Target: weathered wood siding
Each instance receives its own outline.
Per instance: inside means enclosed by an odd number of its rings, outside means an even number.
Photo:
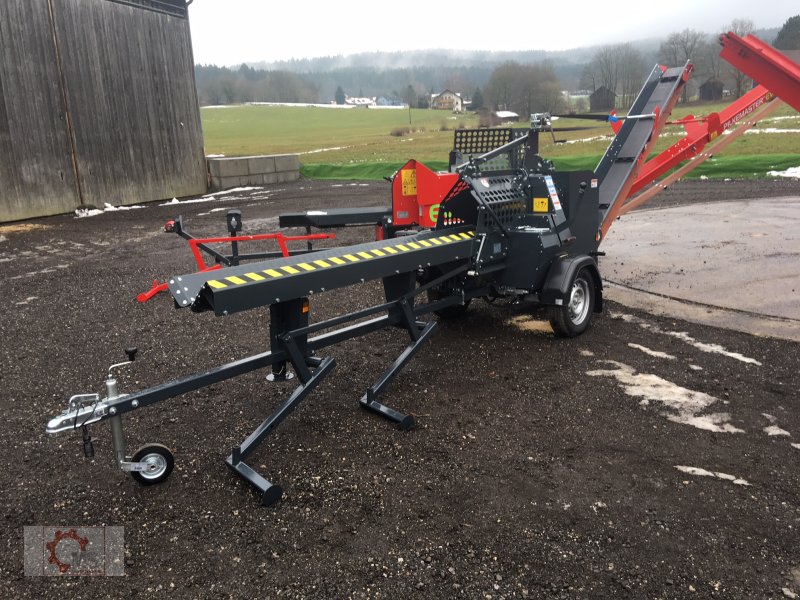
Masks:
[[[69,211],[80,204],[75,182],[71,151],[49,15],[48,0],[2,0],[0,4],[0,222]]]
[[[0,189],[0,221],[65,212],[81,204],[130,204],[205,192],[207,183],[201,124],[194,82],[190,33],[187,19],[124,3],[107,0],[3,0],[0,4],[0,77],[0,104],[22,112],[7,121],[21,124],[7,136],[12,160],[7,162],[2,107],[0,111],[0,148],[3,157],[0,166],[0,183],[15,182],[11,195]],[[21,153],[38,170],[24,176],[17,165]],[[19,73],[18,80],[8,79],[13,89],[7,87],[6,72]],[[26,56],[19,56],[20,48],[26,49]],[[71,130],[64,115],[68,113]]]

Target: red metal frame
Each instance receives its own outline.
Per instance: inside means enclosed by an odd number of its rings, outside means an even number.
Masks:
[[[720,42],[723,47],[720,56],[739,70],[766,87],[782,100],[800,112],[800,66],[784,55],[753,35],[742,38],[732,32],[720,35]]]
[[[764,105],[773,101],[776,96],[800,112],[800,66],[753,35],[743,38],[731,32],[719,37],[723,47],[720,56],[744,73],[761,83],[721,111],[699,119],[690,116],[678,121],[686,130],[686,136],[644,164],[628,195],[632,196],[681,163],[702,153],[706,145],[723,133],[740,125],[752,126],[756,121],[745,121],[755,113],[764,114],[761,110]],[[703,161],[698,161],[689,168],[682,171],[684,175],[698,166]]]
[[[772,99],[772,93],[763,86],[758,86],[718,113],[712,113],[705,117],[698,119],[691,115],[670,124],[682,124],[686,131],[686,136],[643,165],[636,180],[632,186],[628,196],[631,196],[682,162],[695,156],[703,150],[706,145],[724,132],[737,124],[766,102]]]

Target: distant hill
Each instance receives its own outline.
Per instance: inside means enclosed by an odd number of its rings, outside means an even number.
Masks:
[[[202,102],[213,103],[217,102],[228,103],[248,98],[273,101],[277,92],[257,91],[277,88],[258,80],[269,79],[268,73],[281,73],[294,75],[288,82],[291,88],[300,90],[289,95],[307,101],[331,102],[338,87],[342,87],[346,94],[353,96],[384,96],[405,100],[406,89],[410,84],[417,94],[424,95],[448,88],[470,97],[477,87],[484,88],[496,67],[507,61],[526,63],[546,61],[552,65],[564,89],[572,91],[579,89],[581,74],[600,46],[588,46],[561,51],[534,50],[522,51],[507,51],[434,49],[403,52],[372,52],[280,61],[247,63],[247,72],[242,72],[238,65],[230,69],[220,68],[212,65],[196,67],[198,90]],[[652,38],[630,42],[641,53],[645,66],[657,63],[659,47],[664,38]],[[774,41],[779,27],[756,30],[756,35],[768,43]]]

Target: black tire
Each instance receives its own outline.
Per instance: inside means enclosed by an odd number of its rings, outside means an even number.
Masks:
[[[147,486],[161,483],[169,477],[174,467],[174,458],[172,453],[167,447],[160,444],[149,444],[136,451],[132,458],[132,462],[146,462],[153,466],[150,471],[132,471],[131,476],[139,483]]]
[[[567,302],[561,306],[548,306],[548,316],[551,327],[557,337],[570,338],[580,335],[588,329],[594,311],[596,290],[593,278],[587,267],[578,272],[569,289]]]

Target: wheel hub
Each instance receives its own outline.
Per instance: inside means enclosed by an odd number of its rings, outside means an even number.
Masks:
[[[588,283],[585,279],[579,278],[573,284],[568,305],[568,311],[570,320],[575,324],[580,324],[587,317],[589,306],[589,294]]]

